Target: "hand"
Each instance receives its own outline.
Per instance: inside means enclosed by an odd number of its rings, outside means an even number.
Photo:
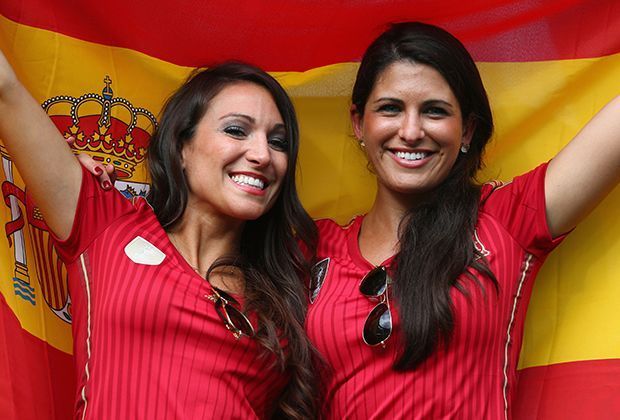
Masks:
[[[76,157],[81,165],[98,178],[101,186],[104,190],[110,190],[113,186],[114,182],[116,181],[117,175],[113,165],[107,164],[104,165],[96,161],[89,155],[85,153],[79,153]],[[72,145],[75,139],[73,136],[66,139],[68,144]]]

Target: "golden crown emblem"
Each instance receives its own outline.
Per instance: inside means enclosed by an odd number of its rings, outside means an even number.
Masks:
[[[45,101],[42,106],[60,131],[67,138],[71,136],[75,137],[74,146],[76,150],[88,152],[96,161],[114,165],[119,179],[131,179],[136,166],[144,160],[147,146],[152,130],[158,126],[155,116],[146,109],[134,107],[127,99],[119,97],[113,97],[112,81],[108,75],[103,79],[105,84],[101,95],[93,93],[88,93],[78,97],[63,95],[53,97]]]

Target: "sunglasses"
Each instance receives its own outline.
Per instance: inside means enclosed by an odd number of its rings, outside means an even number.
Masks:
[[[359,287],[360,292],[365,296],[370,299],[378,302],[367,317],[363,329],[362,336],[364,343],[370,346],[376,346],[380,345],[385,348],[385,343],[392,333],[392,317],[389,304],[388,292],[389,286],[392,282],[387,272],[386,268],[382,266],[378,266],[365,275],[361,281]]]
[[[205,295],[204,297],[214,302],[216,311],[222,321],[228,330],[232,332],[233,336],[238,340],[243,336],[253,337],[255,334],[254,328],[248,318],[239,310],[231,305],[235,304],[239,307],[239,303],[231,296],[227,293],[211,285],[213,293],[212,295]]]

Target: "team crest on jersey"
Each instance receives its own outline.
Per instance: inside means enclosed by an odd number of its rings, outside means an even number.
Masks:
[[[325,258],[314,265],[311,271],[311,278],[309,290],[309,295],[310,303],[314,303],[314,302],[318,296],[327,275],[329,267],[330,258]]]
[[[97,161],[114,165],[118,176],[116,187],[127,197],[144,196],[148,190],[147,184],[133,179],[136,167],[144,161],[151,130],[157,125],[155,116],[146,109],[134,107],[126,98],[114,97],[111,86],[112,80],[106,75],[101,95],[89,92],[78,97],[63,95],[52,97],[41,105],[65,138],[74,137],[74,149],[88,153]],[[4,224],[8,245],[12,250],[13,258],[11,270],[14,294],[16,298],[35,307],[42,297],[48,308],[63,321],[71,323],[71,303],[67,283],[67,271],[52,244],[48,228],[38,208],[16,178],[12,161],[5,148],[0,146],[2,169],[5,179],[0,186],[5,205],[10,209],[11,220]],[[21,210],[25,208],[26,218]],[[41,287],[36,287],[36,279]]]

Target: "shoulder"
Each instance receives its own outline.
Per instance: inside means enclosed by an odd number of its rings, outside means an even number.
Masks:
[[[501,226],[519,245],[529,253],[538,256],[543,256],[559,244],[561,238],[552,239],[548,227],[545,200],[545,177],[548,164],[544,163],[530,171],[516,177],[511,182],[492,182],[484,185],[482,189],[478,222],[489,218],[493,219],[495,225]]]
[[[497,204],[498,201],[509,201],[519,197],[524,198],[527,196],[534,198],[540,198],[544,193],[544,180],[548,164],[548,161],[535,168],[508,181],[494,180],[484,183],[481,188],[480,201],[481,208],[489,204]]]
[[[120,191],[116,188],[105,190],[100,186],[98,180],[90,173],[84,172],[81,189],[73,225],[69,236],[64,240],[55,240],[55,244],[60,256],[65,261],[72,261],[105,233],[128,228],[142,222],[150,224],[155,220],[153,213],[144,199],[133,199],[124,191]]]
[[[84,171],[83,174],[82,183],[76,211],[76,223],[82,221],[91,223],[89,218],[95,217],[97,221],[102,222],[96,224],[107,224],[122,215],[135,211],[136,207],[127,193],[118,189],[118,184],[113,188],[106,190],[101,187],[97,178],[88,172]]]

